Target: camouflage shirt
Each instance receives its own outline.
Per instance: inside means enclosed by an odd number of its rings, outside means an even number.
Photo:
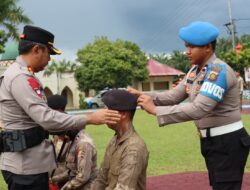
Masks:
[[[124,134],[121,138],[117,138],[117,135],[114,136],[107,147],[105,155],[104,160],[99,171],[98,176],[94,183],[93,189],[96,190],[146,190],[146,172],[148,160],[148,151],[146,146],[144,142],[135,131],[132,126],[131,129]]]
[[[66,182],[64,186],[63,185],[62,190],[83,190],[90,189],[92,183],[96,176],[97,172],[96,162],[97,156],[97,151],[92,139],[82,130],[77,134],[77,135],[75,139],[70,146],[66,157],[65,170],[64,172],[53,177],[53,181],[60,182],[58,183]]]

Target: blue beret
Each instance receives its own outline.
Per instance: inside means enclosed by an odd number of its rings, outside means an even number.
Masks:
[[[115,89],[116,90],[111,90],[106,92],[103,96],[102,99],[105,105],[110,109],[120,111],[131,111],[136,109],[137,105],[137,96],[132,94],[125,90],[121,90]]]
[[[192,45],[201,46],[209,44],[217,38],[219,34],[219,30],[213,25],[207,22],[203,22],[197,21],[198,22],[193,22],[189,25],[180,29],[179,32],[179,37],[186,42]]]

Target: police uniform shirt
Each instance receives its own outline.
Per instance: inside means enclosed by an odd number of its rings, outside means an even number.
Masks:
[[[41,126],[44,129],[50,131],[60,131],[68,129],[82,129],[86,123],[85,117],[72,116],[52,110],[47,105],[45,96],[42,85],[32,72],[29,72],[27,65],[21,57],[17,57],[16,61],[7,69],[1,77],[0,82],[0,115],[4,125],[4,130],[22,130]],[[52,144],[46,138],[43,142],[36,146],[25,150],[21,152],[5,152],[1,154],[0,161],[0,169],[9,171],[18,174],[36,174],[50,171],[56,167]]]
[[[188,73],[183,81],[175,88],[166,92],[154,93],[146,93],[153,97],[154,102],[157,106],[156,113],[159,125],[163,126],[168,124],[194,120],[197,127],[201,129],[220,126],[236,122],[241,120],[239,105],[239,91],[237,85],[237,80],[233,70],[229,66],[214,55],[212,55],[206,63],[203,69],[205,70],[198,71],[198,66],[194,66]],[[189,103],[178,104],[187,98],[189,99]]]

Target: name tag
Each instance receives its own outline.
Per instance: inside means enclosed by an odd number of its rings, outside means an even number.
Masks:
[[[225,90],[219,86],[213,83],[208,82],[204,82],[201,88],[200,92],[206,93],[203,95],[207,94],[206,95],[214,99],[220,100],[221,101],[225,92]]]

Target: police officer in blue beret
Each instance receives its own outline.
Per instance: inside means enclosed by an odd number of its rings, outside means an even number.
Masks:
[[[117,111],[103,109],[86,116],[72,116],[50,109],[47,104],[43,87],[35,74],[36,73],[43,70],[50,60],[50,55],[59,54],[62,52],[54,47],[54,35],[50,32],[39,27],[27,25],[23,28],[23,32],[20,36],[19,49],[19,55],[16,60],[0,77],[0,118],[3,123],[3,130],[0,134],[0,168],[6,183],[8,184],[8,189],[13,190],[49,190],[48,179],[48,172],[54,169],[56,166],[53,147],[48,137],[47,131],[58,131],[69,130],[76,131],[84,128],[86,124],[115,124],[120,120],[120,116]]]
[[[249,152],[250,142],[250,138],[243,126],[240,111],[240,100],[239,91],[236,78],[233,69],[227,64],[215,56],[216,39],[219,34],[218,29],[210,23],[198,21],[190,24],[184,27],[179,30],[179,37],[184,41],[186,48],[186,54],[192,66],[182,82],[173,89],[165,92],[157,93],[143,93],[134,89],[129,89],[129,91],[139,96],[138,100],[138,104],[151,114],[156,115],[159,125],[163,126],[168,124],[194,120],[196,126],[199,132],[201,141],[201,151],[206,163],[209,174],[210,184],[214,190],[240,190],[245,166]],[[188,97],[189,103],[183,104],[179,104]]]

